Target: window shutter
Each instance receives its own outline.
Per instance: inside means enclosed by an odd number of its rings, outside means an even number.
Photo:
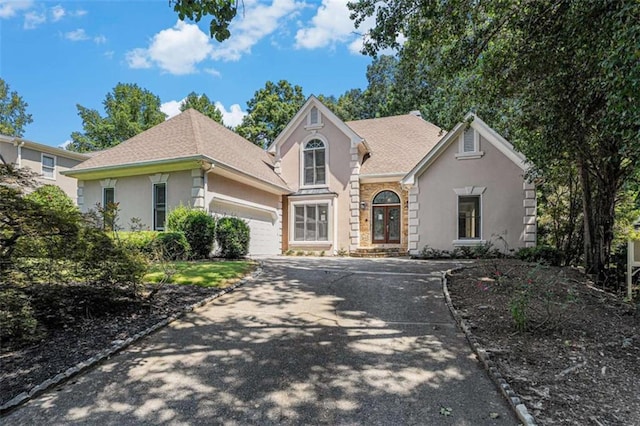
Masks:
[[[317,108],[316,107],[312,107],[310,111],[310,124],[313,125],[318,124],[319,122],[319,113]]]
[[[465,131],[463,139],[463,152],[473,152],[475,151],[475,147],[474,138],[475,137],[473,128],[470,128]]]

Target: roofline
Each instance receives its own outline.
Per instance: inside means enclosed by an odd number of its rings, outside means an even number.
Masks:
[[[339,118],[316,97],[311,94],[303,105],[267,149],[267,152],[274,154],[276,153],[276,148],[282,141],[287,139],[294,126],[300,119],[307,107],[312,103],[321,110],[321,114],[329,117],[332,122],[345,134],[350,137],[352,144],[357,143],[363,143],[366,149],[370,152],[370,148],[364,139]]]
[[[465,116],[463,121],[458,123],[451,131],[447,133],[411,171],[405,175],[401,182],[404,185],[411,185],[415,183],[415,178],[423,173],[444,151],[459,135],[460,130],[464,127],[468,125],[481,132],[490,143],[525,172],[529,169],[527,162],[526,157],[514,149],[513,145],[500,135],[475,114],[469,111]]]
[[[20,146],[52,154],[57,156],[80,160],[85,160],[90,158],[88,155],[71,151],[65,149],[42,144],[19,137],[14,137],[6,135],[0,134],[0,141],[14,144],[14,146]]]
[[[292,192],[290,188],[273,183],[251,174],[243,171],[237,168],[224,163],[207,156],[203,155],[202,157],[208,160],[215,166],[232,172],[239,175],[255,180],[259,181],[261,183],[276,189],[280,190],[280,192],[288,194]],[[275,173],[274,171],[274,175],[279,176]]]
[[[406,173],[400,172],[391,172],[389,173],[381,173],[359,174],[359,180],[363,183],[373,183],[393,181],[397,180],[398,181],[402,180]]]

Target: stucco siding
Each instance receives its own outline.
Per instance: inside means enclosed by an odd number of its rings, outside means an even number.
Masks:
[[[208,176],[206,201],[207,199],[207,206],[209,206],[214,194],[220,194],[258,204],[272,208],[277,209],[282,196],[264,191],[243,183],[235,181],[226,177],[209,173]]]
[[[75,178],[64,176],[61,172],[68,170],[82,161],[67,158],[59,155],[44,153],[46,155],[55,157],[55,179],[40,177],[36,180],[43,184],[55,185],[59,187],[75,202],[77,202],[77,182]],[[39,175],[43,173],[42,166],[42,152],[24,147],[21,150],[21,167],[30,169]]]
[[[458,148],[458,143],[452,143],[418,179],[417,210],[417,218],[409,218],[411,227],[417,221],[417,251],[427,246],[434,248],[450,250],[454,248],[453,243],[458,237],[457,209],[458,197],[454,188],[486,187],[481,196],[481,240],[492,241],[501,250],[514,249],[525,246],[523,220],[525,215],[523,181],[523,171],[481,136],[479,149],[485,153],[481,158],[460,160],[455,158]]]
[[[0,142],[0,154],[4,160],[8,164],[17,164],[17,148],[11,143],[4,143]]]

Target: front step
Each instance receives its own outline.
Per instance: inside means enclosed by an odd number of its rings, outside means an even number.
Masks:
[[[407,250],[400,248],[384,248],[374,247],[372,248],[359,248],[352,252],[349,253],[350,257],[367,258],[377,258],[398,257],[407,256]]]

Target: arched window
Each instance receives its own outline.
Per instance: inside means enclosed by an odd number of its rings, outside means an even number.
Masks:
[[[325,158],[326,148],[324,142],[318,139],[313,139],[305,144],[303,156],[304,168],[304,185],[322,185],[326,184],[326,163]]]
[[[373,200],[373,204],[399,204],[400,202],[399,196],[395,192],[386,190],[388,191],[383,191],[379,193],[375,196]]]

